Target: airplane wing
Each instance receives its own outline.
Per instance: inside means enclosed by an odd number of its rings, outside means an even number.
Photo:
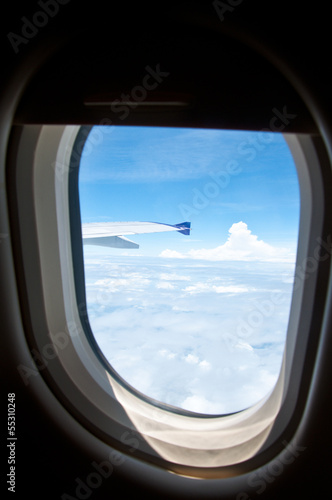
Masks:
[[[82,228],[83,244],[88,245],[94,245],[118,248],[139,248],[139,245],[123,236],[129,235],[173,231],[177,231],[185,235],[189,235],[191,223],[189,222],[185,222],[178,224],[172,225],[154,222],[108,222],[104,223],[90,223],[82,224]]]

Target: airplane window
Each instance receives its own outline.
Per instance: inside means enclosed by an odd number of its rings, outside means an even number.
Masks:
[[[87,309],[92,332],[101,351],[112,367],[130,386],[154,400],[182,409],[208,415],[226,414],[243,410],[267,396],[275,385],[280,371],[287,332],[295,272],[300,206],[299,187],[295,164],[283,135],[279,133],[157,127],[113,126],[95,126],[86,138],[80,161],[79,190],[83,240]]]

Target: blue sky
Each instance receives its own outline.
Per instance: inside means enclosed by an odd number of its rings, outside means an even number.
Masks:
[[[87,138],[81,161],[79,183],[82,222],[133,221],[151,221],[173,224],[189,220],[193,226],[189,237],[175,232],[128,236],[141,246],[136,251],[90,246],[84,246],[86,290],[89,320],[97,342],[114,369],[134,388],[155,399],[186,410],[213,415],[239,411],[257,402],[271,391],[279,374],[286,335],[291,302],[300,209],[298,181],[294,162],[283,136],[279,134],[168,128],[124,127],[95,127]]]
[[[299,191],[296,171],[290,151],[282,135],[265,132],[257,132],[141,127],[95,127],[88,138],[82,157],[80,171],[80,195],[82,222],[120,221],[152,221],[173,224],[188,220],[192,223],[192,232],[189,238],[174,233],[134,237],[144,255],[157,255],[171,245],[180,252],[185,252],[189,249],[213,248],[226,242],[231,224],[243,221],[257,238],[275,246],[292,248],[296,245],[299,217]]]

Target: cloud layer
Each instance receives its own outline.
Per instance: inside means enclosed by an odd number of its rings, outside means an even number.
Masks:
[[[176,259],[111,256],[105,254],[97,259],[90,256],[85,259],[86,283],[89,318],[93,333],[102,351],[113,367],[129,384],[150,397],[174,406],[201,413],[213,414],[228,413],[241,410],[255,403],[267,394],[275,384],[280,369],[287,327],[292,285],[283,281],[282,276],[289,275],[292,265],[285,263],[267,263],[195,262],[191,259]],[[277,304],[271,301],[273,294],[278,294],[281,298]]]
[[[229,230],[229,237],[225,243],[215,248],[209,249],[204,248],[200,249],[192,249],[185,253],[181,253],[173,250],[165,249],[159,256],[169,258],[185,258],[206,260],[213,261],[255,261],[278,262],[295,262],[295,255],[289,249],[274,247],[261,240],[249,230],[246,223],[241,221],[233,224]]]

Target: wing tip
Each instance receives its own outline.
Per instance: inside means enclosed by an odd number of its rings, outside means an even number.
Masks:
[[[187,222],[187,221],[182,223],[176,224],[173,226],[179,229],[176,230],[182,234],[186,235],[190,235],[191,226],[191,222]]]

